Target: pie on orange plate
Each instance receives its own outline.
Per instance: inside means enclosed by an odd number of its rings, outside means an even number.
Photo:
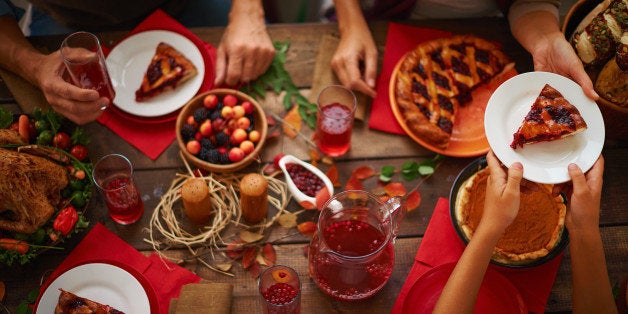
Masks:
[[[193,63],[180,52],[168,44],[160,42],[157,47],[154,55],[144,75],[141,85],[135,93],[137,103],[161,94],[167,90],[176,88],[179,85],[197,75],[197,70]]]
[[[457,108],[471,101],[471,91],[478,86],[509,70],[513,65],[499,47],[489,41],[473,35],[456,35],[448,38],[442,38],[422,43],[404,56],[396,76],[395,97],[404,121],[412,133],[434,146],[444,149],[448,146],[454,125]]]
[[[552,141],[581,132],[587,129],[587,125],[577,108],[564,98],[560,92],[548,84],[545,85],[536,99],[521,125],[513,136],[513,140],[510,146],[515,149],[524,145],[544,141]]]
[[[500,263],[510,265],[522,265],[530,263],[546,256],[559,243],[564,227],[564,222],[566,210],[562,197],[552,195],[552,185],[546,185],[533,183],[538,185],[538,190],[530,193],[522,193],[521,196],[519,212],[513,223],[507,227],[503,235],[498,241],[493,253],[492,259]],[[466,238],[470,240],[480,222],[484,208],[484,199],[489,172],[489,168],[484,168],[473,175],[462,184],[458,192],[455,205],[456,221]]]
[[[110,306],[99,303],[86,298],[80,297],[60,288],[61,292],[58,303],[55,309],[55,314],[73,314],[84,313],[107,314],[107,313],[114,314],[124,314],[124,312],[117,310]]]

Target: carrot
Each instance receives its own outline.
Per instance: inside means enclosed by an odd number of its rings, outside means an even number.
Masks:
[[[29,126],[30,122],[28,116],[24,114],[21,114],[18,120],[18,132],[24,139],[27,143],[30,141],[29,132]]]
[[[1,248],[8,251],[15,251],[21,254],[25,254],[28,251],[29,247],[28,243],[24,242],[25,241],[9,238],[1,238],[0,241],[0,248]]]

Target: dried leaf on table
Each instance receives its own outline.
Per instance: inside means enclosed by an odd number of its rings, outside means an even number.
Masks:
[[[352,172],[352,176],[354,176],[359,180],[363,180],[373,176],[377,173],[375,171],[372,167],[368,166],[363,166],[356,169]]]
[[[326,175],[330,180],[331,181],[333,186],[336,187],[341,187],[341,184],[339,180],[339,175],[338,170],[335,164],[332,164],[329,168],[326,173]]]
[[[261,267],[259,263],[255,260],[251,266],[251,267],[248,268],[248,271],[251,277],[254,278],[258,278],[261,273]]]
[[[314,204],[308,201],[302,201],[299,203],[304,209],[308,210],[312,210],[316,208],[316,204]]]
[[[283,118],[286,123],[282,127],[284,132],[289,138],[294,139],[297,135],[297,134],[301,129],[302,125],[302,121],[301,117],[298,112],[298,107],[294,106]]]
[[[250,267],[255,261],[257,254],[257,247],[249,247],[245,249],[242,258],[242,264],[244,269],[246,269]]]
[[[324,186],[316,193],[315,197],[316,201],[316,208],[320,211],[328,200],[332,197],[331,196],[330,192],[326,186]]]
[[[240,238],[247,243],[251,243],[256,242],[262,239],[263,238],[263,234],[255,233],[245,230],[241,230],[239,234]]]
[[[228,272],[231,268],[233,264],[231,263],[218,263],[220,264],[216,264],[215,267],[224,272]]]
[[[413,191],[407,196],[406,203],[406,207],[408,212],[409,212],[415,209],[420,205],[421,201],[421,194],[417,191]]]
[[[392,182],[388,184],[384,187],[384,188],[387,194],[392,197],[399,196],[403,196],[407,193],[406,189],[404,185],[398,182]]]
[[[262,249],[262,256],[267,265],[271,266],[275,264],[276,262],[276,252],[273,246],[269,243],[266,243]]]
[[[286,212],[288,213],[281,214],[278,218],[278,222],[282,227],[287,228],[292,228],[296,226],[297,224],[297,217],[294,213]]]
[[[345,190],[364,190],[364,186],[363,186],[362,182],[353,175],[348,179],[348,180],[345,186]]]
[[[242,245],[244,241],[240,239],[236,239],[234,242],[227,244],[226,249],[226,253],[230,258],[235,259],[242,257],[243,252]]]
[[[274,130],[276,131],[269,132],[266,137],[266,139],[269,139],[278,137],[282,134],[278,131],[280,130]]]
[[[259,251],[256,257],[255,261],[262,266],[270,266],[266,261],[262,255]]]
[[[316,223],[309,221],[301,223],[297,226],[298,231],[302,234],[306,236],[313,236],[317,229],[317,227]]]

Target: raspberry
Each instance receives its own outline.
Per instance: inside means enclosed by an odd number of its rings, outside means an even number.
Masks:
[[[184,124],[181,129],[181,134],[184,141],[186,142],[193,138],[194,138],[195,134],[196,131],[195,131],[193,126],[189,124]]]
[[[207,110],[203,107],[201,108],[197,108],[199,109],[195,110],[193,115],[195,122],[200,123],[207,119],[208,113],[207,115]]]

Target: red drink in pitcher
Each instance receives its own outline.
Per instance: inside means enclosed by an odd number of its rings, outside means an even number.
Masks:
[[[345,154],[349,150],[352,130],[353,118],[351,109],[339,103],[332,103],[321,108],[317,122],[317,128],[318,132],[317,137],[319,149],[326,155],[334,157]]]
[[[144,205],[139,192],[132,180],[132,179],[125,177],[115,177],[105,182],[105,191],[104,196],[106,204],[109,209],[109,216],[115,221],[121,224],[129,224],[135,222],[142,216],[144,209]]]
[[[392,243],[387,242],[387,237],[384,233],[365,221],[355,220],[336,221],[322,230],[322,239],[312,239],[309,254],[310,274],[321,290],[334,298],[344,301],[353,301],[360,300],[370,297],[383,287],[391,275],[394,264],[394,249]],[[319,245],[320,240],[325,242],[330,252],[324,252]]]

